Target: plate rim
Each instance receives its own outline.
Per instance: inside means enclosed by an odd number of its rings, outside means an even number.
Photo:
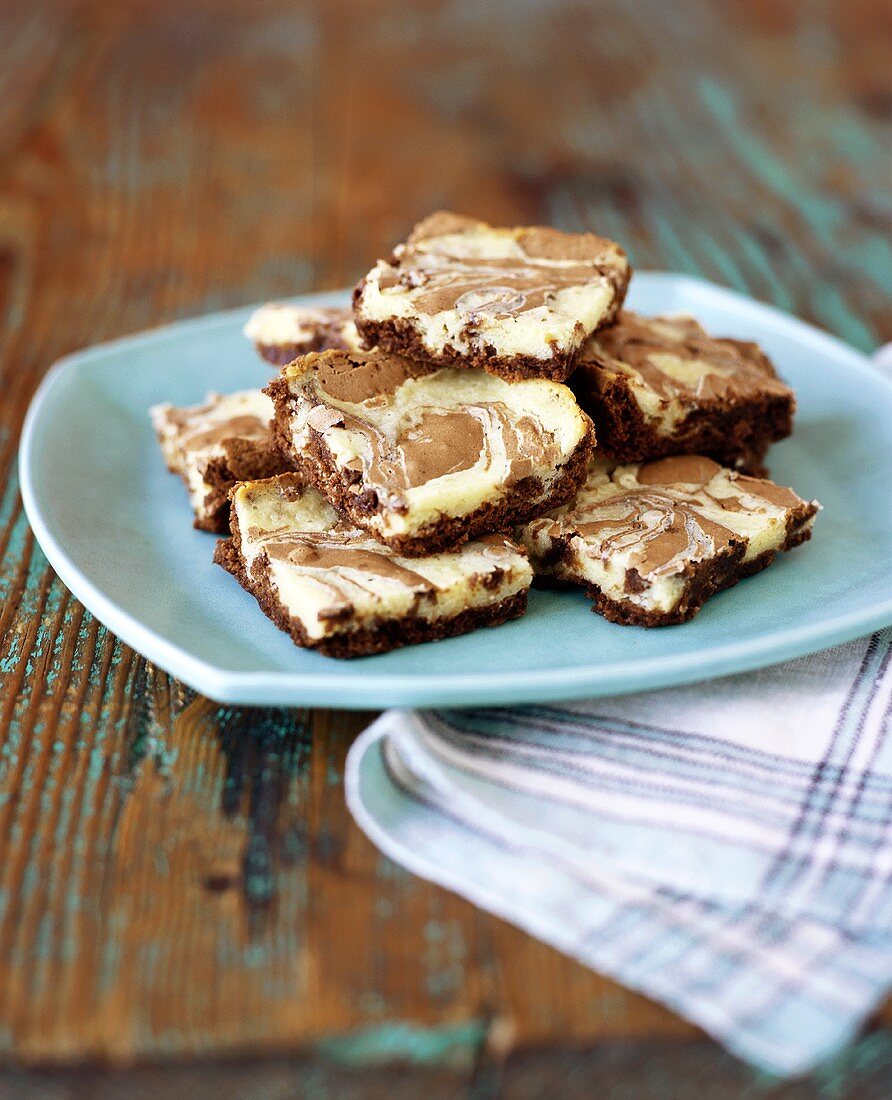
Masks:
[[[234,671],[200,658],[156,633],[106,595],[82,573],[44,519],[34,481],[32,463],[36,433],[44,410],[56,388],[85,362],[120,352],[130,344],[161,343],[176,339],[184,325],[191,330],[224,326],[258,306],[247,305],[172,322],[92,345],[59,358],[45,374],[34,393],[24,420],[18,450],[20,490],[27,519],[46,559],[69,590],[108,630],[162,669],[216,702],[229,704],[337,707],[341,709],[365,709],[389,706],[460,706],[519,704],[622,694],[714,679],[732,673],[749,671],[836,645],[892,624],[892,593],[884,600],[822,622],[782,629],[769,635],[691,653],[635,658],[613,665],[609,675],[598,675],[598,666],[541,670],[532,679],[527,671],[502,672],[494,686],[491,673],[450,673],[445,682],[435,673],[385,674],[380,684],[351,674],[351,662],[342,662],[342,674],[335,680],[320,681],[313,671]],[[892,380],[870,364],[869,358],[840,339],[780,309],[699,277],[668,272],[636,271],[636,281],[665,282],[741,306],[792,328],[798,342],[841,353],[849,367],[886,387],[892,404]],[[314,305],[343,298],[349,288],[278,299]]]

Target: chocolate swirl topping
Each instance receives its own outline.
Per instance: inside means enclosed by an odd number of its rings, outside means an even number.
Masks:
[[[500,400],[473,403],[458,401],[442,407],[430,403],[410,404],[394,418],[383,415],[402,384],[431,375],[421,365],[398,356],[372,353],[348,355],[329,353],[317,359],[315,375],[306,388],[319,401],[306,416],[310,427],[322,433],[332,428],[343,428],[365,439],[365,447],[348,465],[384,496],[402,493],[438,478],[469,470],[481,464],[493,473],[500,483],[510,487],[532,475],[535,468],[556,465],[562,458],[559,443],[533,416],[514,413]]]
[[[384,398],[394,393],[405,382],[413,378],[422,377],[429,372],[422,364],[399,356],[360,352],[348,355],[331,354],[321,355],[311,360],[315,372],[317,392],[337,402],[354,405],[372,402],[382,403]]]
[[[258,440],[267,438],[273,410],[271,403],[258,391],[246,391],[229,396],[210,394],[205,404],[189,407],[165,406],[167,421],[176,434],[178,446],[185,452],[195,452],[211,450],[225,441],[234,438]],[[255,411],[258,406],[270,410],[265,418],[257,415]]]
[[[646,317],[624,310],[615,324],[590,338],[582,351],[582,362],[610,369],[630,368],[657,396],[667,399],[694,395],[700,401],[748,400],[754,393],[788,395],[790,390],[778,377],[771,363],[756,344],[729,338],[711,337],[692,317]]]
[[[672,485],[680,483],[701,486],[706,485],[715,475],[720,473],[722,468],[718,463],[704,456],[696,455],[686,455],[670,457],[645,463],[639,467],[636,476],[639,483],[649,485]]]
[[[424,601],[435,601],[440,590],[438,584],[413,568],[411,563],[400,558],[330,511],[331,526],[326,529],[302,529],[301,520],[269,527],[253,523],[244,531],[243,544],[251,544],[254,554],[263,553],[269,563],[283,565],[309,580],[324,593],[325,604],[318,613],[320,620],[337,620],[354,614],[357,606],[378,603],[386,594],[386,587],[394,585],[410,594],[414,608]],[[503,535],[487,535],[478,540],[456,556],[456,568],[463,554],[471,552],[475,555],[475,570],[466,572],[467,584],[485,584],[488,573],[502,578],[505,569],[518,561],[518,548]],[[310,515],[320,505],[328,509],[315,489],[299,483],[298,475],[286,474],[272,481],[258,483],[247,490],[261,510],[266,502],[277,497],[292,505],[307,497]]]
[[[325,592],[327,604],[319,613],[320,620],[337,620],[353,613],[357,599],[380,596],[381,583],[398,585],[408,590],[416,600],[434,597],[437,589],[428,579],[397,561],[383,550],[378,549],[356,529],[341,525],[328,532],[301,532],[286,528],[272,531],[249,530],[249,538],[261,547],[270,562],[279,562],[297,570]]]
[[[481,222],[448,213],[438,213],[418,225],[407,242],[394,250],[390,265],[380,276],[379,286],[382,291],[398,288],[413,292],[412,303],[419,312],[431,315],[452,309],[466,314],[470,323],[487,318],[513,317],[549,304],[562,289],[607,282],[616,290],[626,269],[625,256],[616,244],[593,234],[567,234],[544,227],[495,230]]]
[[[402,426],[399,434],[390,434],[354,417],[344,415],[343,426],[364,435],[369,445],[367,460],[356,460],[368,482],[382,493],[401,492],[423,485],[437,478],[469,470],[480,464],[496,473],[499,482],[510,487],[532,474],[535,464],[547,465],[558,461],[561,454],[556,444],[543,434],[532,418],[513,419],[504,404],[486,406],[457,406],[451,409],[424,409]]]
[[[284,562],[304,570],[322,573],[327,580],[330,570],[339,574],[346,569],[350,573],[349,583],[374,591],[353,575],[397,582],[417,593],[432,592],[435,588],[428,580],[416,572],[402,565],[385,552],[356,544],[363,539],[357,530],[351,528],[340,532],[336,530],[328,533],[267,532],[258,539],[270,559]],[[370,540],[365,540],[369,545],[373,545]]]
[[[687,562],[698,561],[728,546],[736,537],[733,532],[711,520],[695,509],[696,501],[687,502],[677,496],[652,490],[632,492],[611,498],[586,511],[591,517],[574,525],[579,535],[596,538],[599,542],[599,551],[604,557],[619,551],[633,550],[630,564],[643,576],[659,577],[681,571]]]
[[[200,450],[210,449],[225,440],[234,438],[249,439],[262,439],[269,433],[269,423],[251,415],[238,415],[215,423],[209,418],[203,422],[193,423],[182,441],[189,449]]]
[[[686,565],[714,556],[734,544],[748,544],[748,536],[735,529],[735,515],[763,512],[766,507],[792,513],[803,505],[795,492],[766,480],[739,475],[700,455],[670,457],[637,466],[618,467],[608,476],[595,473],[589,486],[582,490],[574,508],[553,520],[538,521],[552,537],[579,536],[590,541],[591,549],[586,551],[607,560],[620,552],[628,556],[630,568],[649,580],[684,572]]]

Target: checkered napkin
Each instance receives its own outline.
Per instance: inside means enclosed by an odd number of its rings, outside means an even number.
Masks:
[[[398,864],[447,887],[601,972],[664,1003],[704,1028],[736,1054],[777,1075],[802,1073],[844,1045],[892,985],[892,634],[892,630],[774,668],[684,688],[572,704],[439,712],[389,711],[364,732],[349,753],[346,778],[348,802],[355,818],[374,843]]]
[[[441,712],[389,711],[364,732],[349,753],[346,778],[348,803],[358,823],[381,850],[409,870],[445,886],[586,964],[668,1005],[712,1034],[737,1055],[778,1076],[803,1073],[845,1045],[892,985],[892,628],[858,641],[766,670],[683,688],[572,704]],[[876,355],[877,366],[892,368],[892,345]]]

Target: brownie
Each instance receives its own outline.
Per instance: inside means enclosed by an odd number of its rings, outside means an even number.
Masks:
[[[571,505],[553,515],[531,521],[522,532],[536,574],[554,581],[582,586],[594,603],[594,610],[615,623],[651,626],[674,624],[692,619],[711,595],[768,566],[778,551],[788,550],[808,539],[819,505],[799,498],[792,490],[724,468],[705,456],[678,456],[641,464],[614,466],[600,458],[592,463],[587,482]]]
[[[223,534],[229,530],[229,491],[237,481],[269,477],[293,468],[293,464],[278,448],[270,424],[274,410],[269,398],[259,390],[248,390],[229,395],[209,394],[204,403],[189,407],[177,407],[165,403],[152,407],[150,413],[166,463],[171,472],[180,476],[186,486],[194,514],[194,525],[198,528]]]
[[[764,472],[764,456],[770,444],[791,434],[795,404],[793,391],[779,379],[771,362],[755,343],[710,335],[691,317],[645,317],[623,310],[616,323],[591,337],[582,350],[580,364],[570,383],[582,406],[595,420],[600,450],[620,462],[632,462],[679,454],[705,454],[726,465],[755,474]]]
[[[504,529],[569,500],[584,479],[593,441],[591,423],[566,387],[543,379],[511,384],[480,371],[427,368],[425,364],[384,352],[355,353],[330,351],[305,357],[287,366],[267,390],[275,405],[275,426],[280,446],[291,454],[296,464],[344,516],[401,554],[422,555],[454,547],[480,534]]]
[[[564,381],[573,370],[585,338],[614,318],[624,299],[631,271],[625,254],[616,243],[591,233],[572,234],[545,227],[495,228],[482,221],[442,211],[423,220],[387,260],[380,260],[353,292],[356,325],[366,344],[442,366],[481,369],[511,381],[536,378]]]
[[[335,348],[359,350],[361,343],[350,308],[287,305],[282,303],[269,303],[254,311],[244,329],[245,336],[253,342],[258,353],[268,363],[281,367],[299,356],[309,352]]]
[[[257,600],[263,612],[298,644],[335,657],[356,657],[465,633],[479,626],[496,625],[524,613],[532,573],[524,552],[503,535],[488,535],[464,545],[460,550],[411,559],[402,557],[340,517],[316,489],[306,483],[299,474],[292,473],[261,481],[244,483],[232,490],[231,539],[219,541],[214,560],[233,575]]]

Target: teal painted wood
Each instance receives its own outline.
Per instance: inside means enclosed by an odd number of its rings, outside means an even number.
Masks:
[[[195,1065],[150,1065],[124,1071],[97,1068],[0,1070],[0,1089],[19,1100],[43,1100],[49,1092],[57,1100],[128,1100],[133,1096],[188,1096],[190,1100],[242,1100],[246,1096],[298,1096],[318,1100],[418,1100],[453,1100],[457,1096],[535,1100],[545,1097],[634,1096],[636,1100],[697,1100],[701,1098],[753,1096],[770,1100],[846,1100],[884,1100],[888,1093],[889,1056],[877,1056],[880,1049],[888,1046],[888,1035],[874,1034],[859,1041],[844,1059],[823,1070],[815,1079],[778,1086],[767,1080],[753,1081],[744,1067],[713,1045],[702,1042],[670,1045],[663,1043],[606,1043],[593,1050],[538,1050],[513,1054],[504,1063],[482,1062],[469,1074],[460,1062],[421,1066],[408,1059],[401,1065],[346,1064],[326,1058],[272,1057],[260,1060],[220,1061]]]
[[[173,318],[272,296],[349,284],[421,214],[448,205],[500,221],[548,221],[566,228],[593,227],[626,243],[636,264],[701,274],[806,317],[865,350],[891,338],[890,29],[882,0],[799,4],[643,0],[414,4],[392,0],[300,7],[281,1],[143,5],[138,16],[113,4],[46,2],[0,5],[0,673],[0,1051],[22,1058],[147,1057],[173,1053],[325,1047],[360,1061],[400,1046],[439,1056],[459,1036],[468,1055],[458,1078],[468,1080],[484,1046],[603,1042],[611,1036],[690,1036],[690,1030],[660,1010],[576,967],[380,860],[350,827],[339,790],[342,755],[363,718],[221,711],[172,684],[98,626],[53,577],[24,524],[11,461],[26,401],[43,369],[67,350]],[[855,1071],[850,1065],[826,1087],[843,1096]],[[867,1043],[866,1067],[885,1057]],[[683,1081],[690,1064],[661,1081]]]

